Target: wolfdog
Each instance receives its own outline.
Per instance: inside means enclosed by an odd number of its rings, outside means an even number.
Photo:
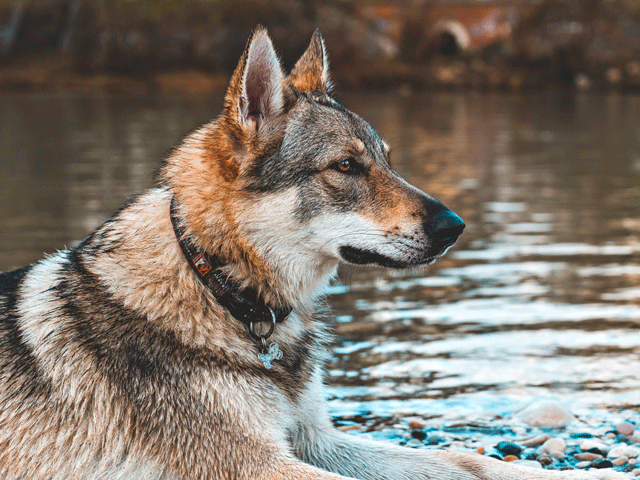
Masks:
[[[322,294],[340,262],[402,269],[429,264],[451,247],[464,228],[464,222],[441,203],[408,184],[390,168],[388,146],[370,125],[332,98],[324,43],[318,31],[289,75],[285,76],[266,30],[257,27],[231,79],[220,117],[187,136],[163,164],[157,187],[133,199],[75,248],[61,251],[33,265],[0,275],[0,478],[4,480],[134,480],[293,479],[310,480],[491,479],[620,478],[612,471],[562,473],[530,469],[471,453],[410,449],[349,435],[331,428],[322,393],[323,362],[327,339]]]

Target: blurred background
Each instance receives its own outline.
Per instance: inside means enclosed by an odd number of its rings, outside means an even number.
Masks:
[[[293,63],[317,26],[323,31],[331,55],[334,77],[342,86],[401,86],[417,88],[434,87],[517,90],[531,88],[545,88],[552,84],[587,89],[617,88],[632,90],[640,88],[640,0],[505,0],[493,1],[463,0],[442,1],[327,0],[319,1],[281,0],[0,0],[0,85],[19,87],[76,86],[101,85],[121,89],[125,84],[152,89],[196,92],[217,87],[233,68],[251,30],[260,22],[269,28],[286,66]]]
[[[74,245],[114,212],[129,196],[150,187],[160,161],[185,134],[218,114],[226,83],[255,24],[267,25],[286,68],[290,68],[306,47],[314,28],[320,28],[326,41],[339,100],[372,123],[392,146],[394,166],[412,183],[444,202],[466,221],[467,228],[456,246],[432,268],[410,272],[344,269],[328,300],[337,315],[328,371],[331,412],[340,428],[355,432],[446,446],[460,438],[473,447],[478,435],[531,432],[537,423],[516,416],[528,403],[550,398],[573,416],[564,433],[603,436],[622,421],[635,425],[640,419],[640,173],[640,0],[536,1],[386,1],[182,0],[0,1],[0,271],[18,268],[58,249]],[[548,460],[557,467],[568,466],[562,456]]]

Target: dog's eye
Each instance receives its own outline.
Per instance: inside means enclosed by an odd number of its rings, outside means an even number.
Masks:
[[[338,171],[345,174],[360,174],[363,170],[363,166],[353,158],[351,157],[339,161],[333,164],[333,168]]]

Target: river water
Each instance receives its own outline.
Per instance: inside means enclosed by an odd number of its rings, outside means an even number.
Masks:
[[[446,424],[503,419],[535,399],[556,399],[584,420],[626,415],[640,407],[640,96],[553,93],[518,95],[480,94],[424,94],[404,97],[395,93],[343,94],[341,102],[370,121],[392,146],[392,162],[409,181],[450,206],[468,225],[457,245],[439,263],[423,271],[391,272],[375,269],[344,269],[328,300],[334,311],[336,336],[328,366],[330,412],[337,418],[382,418],[412,415]],[[149,187],[160,160],[187,132],[218,114],[222,95],[206,99],[93,93],[2,93],[0,101],[0,271],[19,267],[81,239],[114,211],[130,195]]]

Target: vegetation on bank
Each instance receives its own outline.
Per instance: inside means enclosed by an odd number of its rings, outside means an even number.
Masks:
[[[304,49],[315,27],[322,29],[330,55],[334,82],[344,87],[459,88],[518,90],[554,86],[587,89],[640,90],[640,0],[566,0],[479,2],[384,2],[380,0],[326,0],[322,1],[282,0],[35,0],[20,2],[0,0],[0,88],[98,87],[176,90],[197,92],[220,88],[234,67],[254,26],[261,23],[268,28],[285,66],[290,67]],[[476,24],[504,32],[467,47],[442,25],[476,13],[487,17]]]

